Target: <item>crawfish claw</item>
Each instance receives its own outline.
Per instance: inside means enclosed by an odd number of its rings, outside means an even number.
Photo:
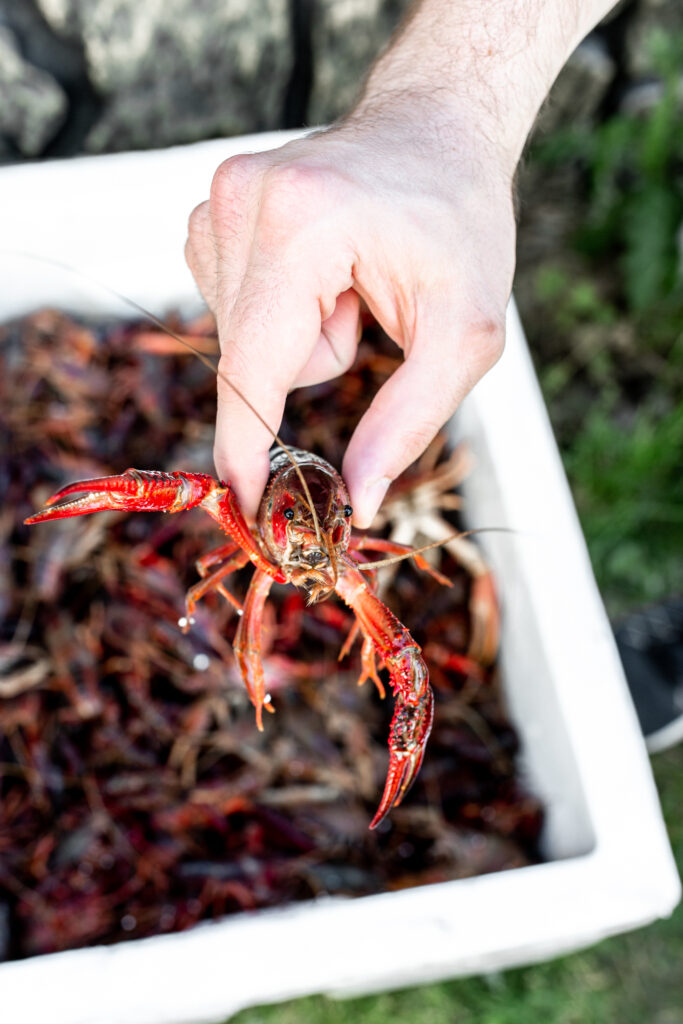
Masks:
[[[432,688],[427,684],[417,703],[407,703],[400,694],[397,696],[390,737],[390,761],[384,790],[380,804],[370,824],[369,829],[375,829],[392,809],[399,805],[417,776],[423,760],[426,744],[432,728],[434,710]]]
[[[25,524],[31,525],[52,520],[72,517],[88,513],[118,509],[122,507],[120,500],[117,501],[117,495],[108,488],[104,489],[102,485],[116,478],[100,478],[80,482],[66,486],[47,499],[44,509],[26,519]],[[75,496],[69,499],[70,494]]]
[[[90,479],[73,483],[62,488],[49,498],[44,509],[24,521],[29,525],[56,519],[68,518],[88,513],[115,510],[144,511],[166,511],[173,512],[193,507],[215,488],[215,482],[204,474],[177,472],[169,473],[129,469],[120,475]]]

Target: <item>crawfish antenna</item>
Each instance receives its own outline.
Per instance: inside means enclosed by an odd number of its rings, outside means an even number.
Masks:
[[[442,540],[435,541],[423,546],[404,553],[379,560],[356,564],[355,568],[363,572],[368,572],[403,561],[430,550],[443,546],[451,541],[486,532],[495,532],[516,533],[514,529],[502,527],[482,527],[451,534]]]
[[[15,251],[16,255],[56,267],[88,281],[111,294],[135,310],[181,344],[193,354],[218,377],[222,379],[237,395],[285,452],[296,472],[305,494],[313,520],[316,534],[316,540],[321,544],[321,533],[314,505],[305,477],[292,452],[276,432],[266,421],[251,402],[231,380],[227,375],[223,373],[213,361],[149,310],[133,299],[95,277],[68,263],[52,258],[24,251]]]

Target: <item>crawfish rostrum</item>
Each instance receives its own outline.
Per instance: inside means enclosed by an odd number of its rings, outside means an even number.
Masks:
[[[441,553],[440,574],[421,559],[417,567],[401,564],[378,600],[368,553],[390,554],[434,536],[435,509],[442,508],[444,536],[455,532],[452,460],[435,448],[390,492],[382,513],[390,536],[351,538],[347,491],[324,459],[296,454],[308,486],[305,494],[288,460],[276,456],[260,543],[255,542],[228,490],[209,478],[215,383],[205,369],[160,334],[138,326],[96,331],[48,311],[2,331],[1,420],[10,441],[2,460],[3,485],[0,680],[0,899],[11,919],[9,955],[16,956],[181,929],[201,919],[333,893],[358,895],[518,866],[535,861],[542,811],[515,776],[516,738],[501,706],[494,661],[496,621],[490,576],[478,556],[448,547]],[[397,365],[389,349],[363,344],[355,367],[344,379],[292,394],[282,437],[337,464],[366,398]],[[230,534],[219,549],[212,520],[196,511],[177,516],[122,514],[152,495],[156,510],[202,505]],[[33,521],[110,508],[115,514],[30,529],[21,522],[60,485],[53,503]],[[406,502],[413,500],[416,535],[426,494],[431,508],[425,536],[396,539],[391,516],[406,523]],[[398,805],[420,766],[433,708],[424,662],[429,664],[438,706],[428,756],[408,802]],[[386,738],[391,734],[389,775],[369,833],[367,819],[386,770]],[[276,712],[258,732],[248,701]],[[394,700],[385,699],[375,653],[386,666]],[[312,603],[335,588],[345,602]],[[360,680],[351,644],[361,634]],[[224,581],[251,561],[257,567],[250,583],[249,572]],[[125,470],[153,463],[160,475]],[[205,324],[183,327],[196,341]],[[412,628],[410,637],[384,603]],[[304,583],[304,591],[281,586],[284,581]],[[202,579],[191,578],[195,560]]]

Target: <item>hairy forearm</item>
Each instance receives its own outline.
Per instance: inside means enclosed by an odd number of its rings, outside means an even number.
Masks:
[[[402,97],[408,106],[422,105],[427,122],[439,128],[456,127],[458,135],[476,133],[495,151],[512,174],[540,107],[560,69],[578,43],[614,4],[616,0],[424,0],[416,5],[396,39],[374,67],[352,119],[383,111],[400,111]]]

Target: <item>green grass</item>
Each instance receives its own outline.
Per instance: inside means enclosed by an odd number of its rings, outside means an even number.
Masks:
[[[599,126],[569,127],[539,141],[532,150],[532,160],[549,168],[572,163],[582,167],[586,197],[584,212],[573,238],[574,247],[594,266],[608,262],[613,265],[620,279],[619,297],[633,317],[646,324],[648,314],[678,291],[680,298],[681,273],[677,234],[683,215],[683,105],[680,94],[680,69],[683,58],[683,34],[653,33],[650,42],[652,73],[659,78],[662,90],[659,100],[646,112],[620,112]]]
[[[599,404],[588,413],[583,429],[566,449],[565,462],[601,591],[611,614],[617,615],[636,605],[661,600],[681,586],[683,578],[683,403],[660,414],[649,405],[636,410],[627,422],[621,422]]]

